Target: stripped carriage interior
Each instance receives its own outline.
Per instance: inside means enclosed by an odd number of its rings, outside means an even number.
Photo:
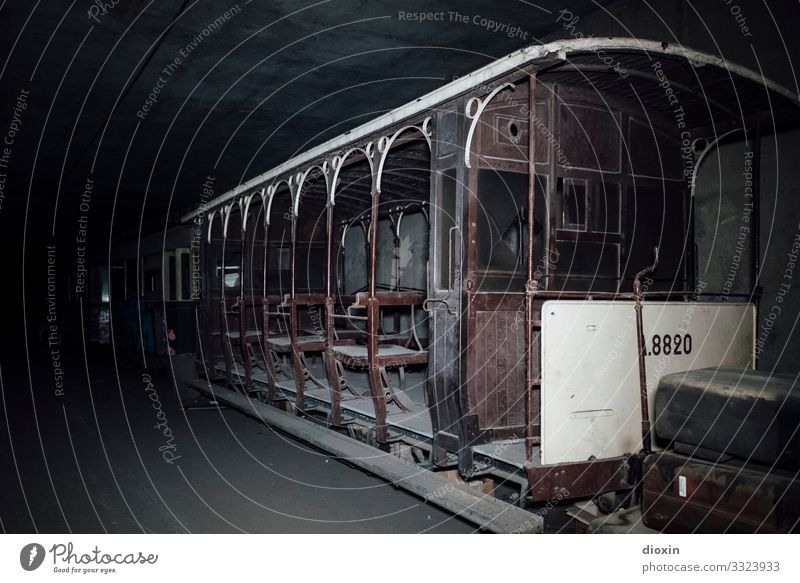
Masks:
[[[534,48],[511,65],[498,62],[292,160],[220,197],[186,218],[205,225],[203,289],[198,303],[197,370],[207,379],[433,469],[457,468],[464,477],[493,476],[498,496],[541,501],[567,489],[571,498],[632,487],[629,458],[645,446],[661,447],[646,425],[658,376],[641,377],[644,367],[657,368],[654,342],[675,356],[659,373],[721,365],[753,367],[752,304],[745,299],[724,304],[697,289],[692,189],[694,158],[713,128],[751,128],[752,115],[768,102],[775,111],[797,107],[789,96],[674,47],[608,40],[604,55],[613,54],[619,67],[608,69],[596,51],[578,42]],[[611,365],[599,355],[625,328],[629,331],[617,350],[625,357]],[[670,328],[692,304],[694,317],[686,332]],[[705,328],[716,314],[740,324],[731,328]],[[715,339],[727,336],[735,350],[714,349]]]

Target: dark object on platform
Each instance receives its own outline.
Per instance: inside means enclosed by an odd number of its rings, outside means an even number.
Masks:
[[[597,518],[590,523],[588,527],[588,534],[658,534],[658,531],[647,527],[642,521],[642,515],[641,508],[637,507],[618,510],[611,514],[602,516]]]
[[[722,368],[709,368],[666,375],[660,379],[656,395],[655,409],[656,413],[655,431],[658,438],[680,444],[684,453],[715,461],[725,461],[720,454],[726,454],[747,461],[794,471],[800,469],[800,391],[793,377],[769,374],[757,371],[745,371]]]
[[[784,533],[797,532],[800,527],[800,481],[796,480],[796,474],[753,464],[732,463],[718,464],[668,452],[649,455],[644,461],[643,522],[647,527],[671,533]]]

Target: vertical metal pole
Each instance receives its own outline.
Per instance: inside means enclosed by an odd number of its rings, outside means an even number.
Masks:
[[[245,292],[244,285],[244,278],[246,263],[245,259],[246,251],[246,232],[245,228],[244,215],[240,213],[241,224],[240,233],[240,251],[241,255],[240,260],[239,294],[240,302],[243,300]]]
[[[296,248],[297,226],[297,216],[290,210],[291,219],[290,242],[290,296],[293,301],[295,297],[295,290]]]
[[[760,296],[759,290],[760,268],[760,203],[762,132],[762,122],[760,116],[757,118],[753,150],[754,155],[753,158],[752,180],[753,184],[753,223],[751,251],[752,253],[752,265],[753,273],[752,275],[753,287],[752,291],[757,303]]]
[[[328,202],[326,212],[327,213],[326,220],[326,298],[332,298],[332,267],[333,245],[333,228],[334,210],[332,202]]]
[[[378,357],[378,336],[380,313],[380,308],[376,295],[376,273],[378,226],[379,216],[378,209],[380,198],[377,188],[377,179],[374,169],[372,173],[371,205],[371,223],[369,227],[370,236],[369,273],[369,297],[367,307],[367,347],[369,367],[368,374],[374,403],[375,415],[376,440],[380,443],[385,442],[388,436],[388,430],[386,422],[386,403],[380,376],[380,372],[377,367]]]
[[[642,434],[642,450],[646,454],[651,452],[651,424],[649,414],[649,403],[647,386],[646,365],[647,348],[643,328],[642,303],[643,297],[640,278],[654,272],[659,262],[659,248],[655,246],[654,251],[655,258],[652,265],[645,268],[635,275],[633,283],[633,290],[635,306],[638,358],[638,365],[640,392],[641,420]]]
[[[534,234],[535,212],[535,135],[533,119],[535,111],[536,72],[534,70],[529,77],[529,111],[528,170],[529,174],[528,189],[528,256],[526,294],[526,374],[527,383],[526,400],[526,459],[530,460],[533,455],[534,436],[533,427],[534,412],[533,393],[536,381],[534,377],[533,331],[534,313],[534,294],[536,287],[534,276],[535,238]]]
[[[261,295],[265,302],[266,301],[267,295],[267,266],[269,262],[269,218],[267,215],[267,210],[264,206],[264,259],[263,257],[264,264],[261,273]]]
[[[374,299],[376,291],[376,268],[378,228],[378,216],[379,194],[376,189],[376,181],[373,174],[373,181],[371,197],[371,209],[369,231],[370,235],[369,248],[369,297]]]
[[[269,217],[266,215],[267,209],[265,205],[264,210],[264,238],[262,288],[262,300],[261,304],[262,314],[262,340],[263,344],[262,348],[264,360],[265,370],[267,377],[267,400],[272,401],[277,400],[277,389],[271,353],[269,347],[270,302],[268,296],[267,278],[268,266],[269,242]]]
[[[294,380],[296,387],[296,397],[295,404],[298,411],[302,412],[305,408],[304,392],[305,384],[304,370],[301,363],[301,354],[298,350],[298,322],[297,307],[295,303],[296,281],[297,230],[298,216],[294,212],[290,210],[291,220],[290,275],[289,333],[294,374]],[[300,196],[299,190],[295,196]],[[299,212],[299,202],[297,206]]]
[[[326,297],[324,309],[325,325],[324,331],[325,337],[325,361],[326,373],[331,393],[331,408],[329,418],[329,424],[333,426],[341,426],[341,386],[336,367],[334,351],[334,312],[335,306],[332,283],[333,275],[333,252],[334,204],[329,200],[327,205],[326,230],[327,245],[326,250]]]
[[[241,255],[240,262],[239,308],[239,335],[240,351],[245,374],[245,379],[243,389],[243,393],[247,396],[252,389],[252,364],[246,334],[248,329],[247,322],[248,315],[247,304],[245,300],[245,278],[246,268],[250,265],[246,260],[247,243],[246,218],[240,206],[240,219],[241,223],[240,232],[240,251]]]
[[[232,371],[233,367],[232,356],[232,349],[230,345],[230,341],[227,335],[228,327],[227,312],[225,294],[225,257],[227,237],[226,228],[227,219],[224,207],[222,213],[222,240],[220,282],[220,340],[222,347],[226,370],[226,386],[232,385]]]

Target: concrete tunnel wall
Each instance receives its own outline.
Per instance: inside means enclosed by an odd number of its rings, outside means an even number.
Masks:
[[[764,293],[760,299],[756,336],[756,348],[759,369],[794,374],[798,372],[798,361],[792,357],[800,351],[800,339],[795,331],[800,310],[800,295],[796,292],[800,281],[800,222],[800,169],[796,162],[800,157],[800,129],[762,136],[760,235],[761,274],[758,282]],[[752,150],[739,133],[708,154],[698,168],[695,205],[698,254],[698,280],[706,284],[705,291],[730,294],[749,293],[753,285],[752,256],[753,217],[749,205],[753,200],[746,195],[747,152]]]

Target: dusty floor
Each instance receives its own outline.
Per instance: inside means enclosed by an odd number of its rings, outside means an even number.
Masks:
[[[151,372],[150,384],[137,365],[115,360],[110,350],[92,354],[85,363],[81,353],[61,354],[64,396],[56,395],[50,354],[40,349],[30,353],[30,372],[22,349],[13,358],[3,358],[0,469],[3,477],[0,525],[5,532],[268,532],[402,532],[470,533],[474,527],[374,477],[347,466],[270,429],[231,409],[181,411],[179,398],[192,396],[176,394],[168,377]]]

